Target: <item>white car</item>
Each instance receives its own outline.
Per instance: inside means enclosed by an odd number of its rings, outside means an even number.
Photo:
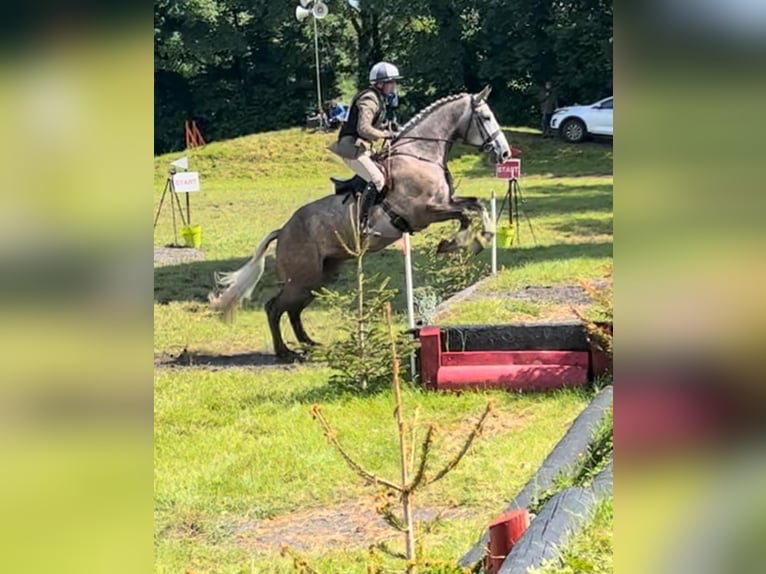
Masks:
[[[589,105],[564,107],[556,110],[551,119],[551,128],[558,131],[559,135],[567,142],[576,143],[583,141],[589,135],[613,136],[613,97],[609,97]]]

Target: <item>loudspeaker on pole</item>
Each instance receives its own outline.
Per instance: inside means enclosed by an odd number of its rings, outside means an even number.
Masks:
[[[299,5],[300,6],[296,6],[295,13],[296,18],[298,21],[302,21],[311,14],[312,14],[312,11],[303,7]]]
[[[314,17],[320,20],[326,17],[328,13],[328,8],[326,4],[320,0],[313,5],[312,12]]]

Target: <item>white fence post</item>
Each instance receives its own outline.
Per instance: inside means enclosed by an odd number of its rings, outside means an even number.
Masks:
[[[491,216],[493,225],[495,228],[495,233],[493,234],[491,248],[491,271],[492,275],[497,275],[497,234],[498,230],[497,227],[496,204],[496,197],[494,191],[491,192]]]
[[[408,325],[409,329],[414,329],[415,325],[414,308],[413,282],[410,235],[409,232],[403,235],[404,247],[405,271],[405,282],[408,320]],[[415,353],[410,354],[410,371],[413,381],[416,376],[416,362]]]

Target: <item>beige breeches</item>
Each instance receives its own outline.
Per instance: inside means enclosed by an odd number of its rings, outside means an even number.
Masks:
[[[374,184],[378,191],[382,190],[385,184],[385,177],[381,171],[367,154],[362,154],[355,159],[351,159],[343,158],[343,160],[354,172],[365,180]]]

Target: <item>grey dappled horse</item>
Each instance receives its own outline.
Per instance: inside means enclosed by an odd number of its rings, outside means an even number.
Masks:
[[[457,219],[461,226],[453,239],[441,241],[439,251],[448,251],[461,247],[482,248],[477,239],[471,236],[469,213],[474,212],[482,217],[482,240],[491,240],[495,225],[478,199],[454,195],[446,164],[451,144],[459,140],[492,153],[497,163],[510,158],[510,147],[486,101],[490,91],[489,85],[478,94],[458,94],[440,99],[423,110],[405,124],[379,161],[384,166],[389,188],[382,202],[372,208],[369,215],[369,252],[379,251],[401,238],[404,232],[420,231],[434,223]],[[305,333],[300,314],[313,299],[315,292],[335,278],[341,264],[353,257],[341,244],[353,245],[357,219],[357,204],[346,194],[333,194],[300,207],[281,228],[268,233],[258,246],[252,258],[241,268],[233,272],[217,275],[217,289],[224,289],[218,294],[210,293],[212,308],[229,317],[243,299],[250,296],[264,269],[265,252],[272,241],[277,240],[276,259],[281,289],[265,306],[276,355],[283,358],[292,358],[296,355],[284,343],[280,328],[280,318],[286,311],[298,342],[308,345],[317,344]]]

